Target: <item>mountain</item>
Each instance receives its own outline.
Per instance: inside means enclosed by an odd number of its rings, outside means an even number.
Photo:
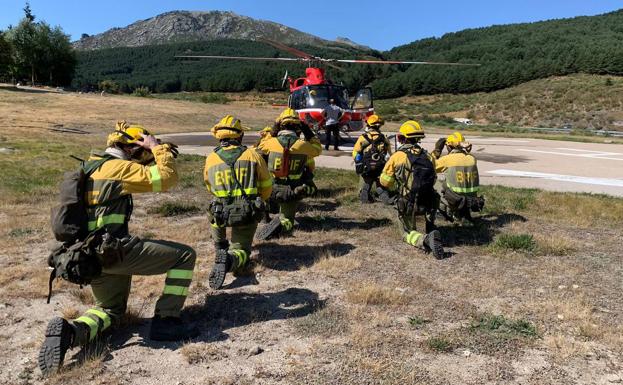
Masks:
[[[290,45],[297,45],[301,44],[317,46],[336,45],[346,45],[364,48],[345,38],[332,42],[271,21],[257,20],[249,17],[238,15],[232,12],[216,11],[204,12],[172,11],[144,20],[138,21],[123,28],[114,28],[103,33],[91,36],[85,35],[79,40],[73,43],[75,48],[79,50],[90,50],[106,48],[133,47],[185,42],[203,41],[218,39],[233,39],[256,40],[260,38],[264,38]]]

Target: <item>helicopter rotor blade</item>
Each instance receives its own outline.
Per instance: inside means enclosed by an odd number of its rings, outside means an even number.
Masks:
[[[405,61],[383,60],[368,60],[346,59],[330,59],[330,61],[344,63],[367,64],[399,64],[422,65],[436,65],[459,66],[481,66],[481,64],[464,63],[442,62],[416,61]]]
[[[288,70],[286,69],[284,76],[282,80],[281,87],[284,88],[287,80],[288,78]]]
[[[279,58],[271,57],[254,57],[232,56],[227,56],[205,55],[176,55],[175,58],[190,59],[215,59],[238,60],[265,61],[286,61],[305,62],[309,60],[302,58],[285,58],[277,57]]]
[[[290,53],[298,57],[306,59],[314,59],[315,57],[305,52],[288,46],[278,42],[263,38],[261,38],[257,40],[264,43],[265,43],[274,47],[280,50],[282,50]]]

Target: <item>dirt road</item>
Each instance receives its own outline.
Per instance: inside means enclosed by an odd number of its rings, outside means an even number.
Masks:
[[[535,139],[482,137],[467,137],[473,145],[473,154],[478,158],[481,184],[496,184],[514,187],[539,188],[554,191],[600,193],[623,197],[623,146],[615,144],[583,143]],[[211,151],[216,142],[209,133],[170,134],[165,137],[180,145],[182,153],[204,155]],[[351,139],[346,139],[340,151],[327,151],[317,159],[317,166],[344,169],[353,169],[352,160],[349,156],[357,133],[351,133]],[[425,148],[432,149],[439,135],[428,135],[423,142]],[[251,146],[257,139],[257,133],[247,134],[245,142]]]

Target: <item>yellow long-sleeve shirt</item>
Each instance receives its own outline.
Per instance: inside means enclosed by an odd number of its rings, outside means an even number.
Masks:
[[[263,158],[252,149],[245,149],[234,164],[235,175],[241,186],[237,185],[232,175],[231,167],[215,152],[211,153],[206,159],[204,171],[204,179],[208,192],[217,197],[235,197],[242,196],[243,193],[252,198],[259,196],[265,201],[270,197],[272,190],[272,181],[266,163]],[[229,146],[221,149],[226,157],[228,152],[231,153],[242,150],[239,146]]]
[[[445,173],[445,182],[448,187],[455,192],[461,194],[476,194],[479,190],[479,175],[476,158],[472,155],[458,150],[454,150],[436,160],[436,173]]]
[[[147,166],[129,160],[117,159],[111,159],[102,164],[99,168],[90,175],[86,185],[86,198],[89,221],[88,226],[89,232],[104,226],[109,233],[119,237],[127,235],[128,230],[127,226],[132,209],[131,194],[139,193],[167,191],[177,183],[178,177],[174,158],[167,143],[152,148],[155,165]],[[93,152],[88,160],[99,160],[107,154],[99,152]]]
[[[308,141],[300,139],[293,133],[282,133],[276,137],[261,143],[257,148],[257,152],[268,156],[268,168],[274,178],[274,172],[279,171],[283,163],[284,143],[292,143],[289,150],[290,156],[290,167],[288,177],[291,180],[299,180],[306,168],[310,171],[314,171],[315,165],[314,158],[321,154],[322,148],[319,140],[315,137]]]

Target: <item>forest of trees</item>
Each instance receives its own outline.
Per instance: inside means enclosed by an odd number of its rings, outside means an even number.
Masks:
[[[108,84],[115,83],[120,92],[129,92],[140,87],[146,87],[155,92],[200,91],[237,91],[262,90],[279,88],[286,69],[292,77],[304,76],[305,65],[296,63],[258,62],[208,59],[204,60],[191,60],[174,58],[177,54],[275,57],[288,55],[265,43],[245,40],[224,39],[210,41],[139,47],[127,47],[78,52],[78,64],[73,84],[77,89],[96,88],[104,81]],[[352,87],[371,82],[376,76],[362,67],[352,71],[336,71],[329,69],[328,74],[336,81]],[[308,53],[328,57],[353,57],[363,55],[363,51],[344,46],[332,48],[321,48],[313,46],[296,46]]]
[[[556,75],[582,73],[623,75],[623,10],[605,15],[473,29],[447,34],[439,38],[424,39],[380,53],[343,48],[296,47],[320,56],[343,58],[368,57],[372,55],[389,59],[447,61],[482,64],[480,67],[400,66],[344,66],[345,72],[328,68],[328,73],[335,82],[341,82],[352,89],[371,84],[377,97],[386,98],[411,94],[464,93],[501,89],[531,80]],[[95,87],[104,80],[110,80],[126,93],[142,86],[156,92],[187,91],[245,91],[253,89],[263,90],[279,87],[285,69],[294,77],[304,74],[304,65],[269,62],[241,62],[218,60],[207,60],[191,62],[174,59],[175,55],[189,52],[200,54],[247,56],[289,56],[272,47],[258,42],[235,40],[220,40],[216,41],[133,48],[120,48],[79,52],[74,86],[80,88],[88,86]]]
[[[28,81],[32,84],[69,85],[72,79],[76,62],[76,57],[69,38],[60,27],[52,27],[43,21],[36,21],[28,2],[24,10],[24,17],[16,27],[9,27],[7,31],[0,31],[0,79],[7,82]]]
[[[525,24],[520,24],[473,29],[447,34],[440,38],[425,39],[392,49],[384,54],[389,59],[410,59],[480,63],[480,67],[461,68],[416,66],[397,71],[389,77],[375,80],[372,84],[376,94],[383,97],[392,97],[410,94],[463,93],[501,89],[539,78],[577,73],[623,75],[623,10],[603,15]]]

